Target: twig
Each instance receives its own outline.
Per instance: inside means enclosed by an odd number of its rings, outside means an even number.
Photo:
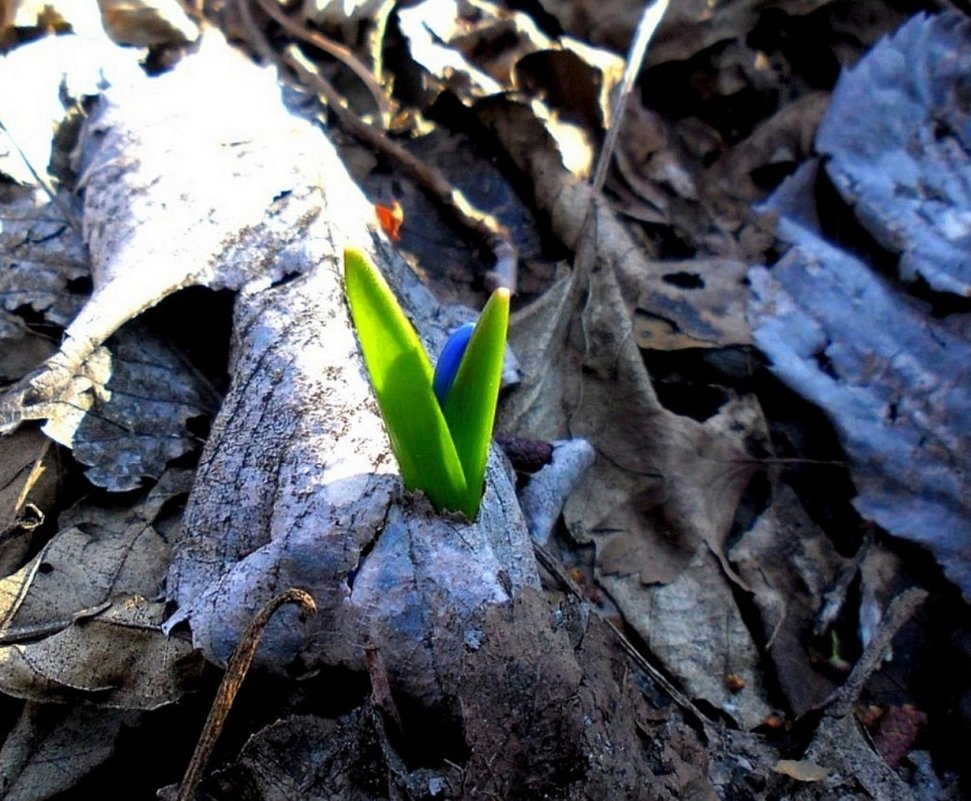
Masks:
[[[238,691],[247,673],[264,631],[272,616],[283,604],[297,603],[307,612],[316,613],[316,606],[311,596],[303,590],[290,589],[268,602],[257,614],[247,627],[228,664],[202,732],[176,797],[176,801],[191,801],[195,798],[199,783]]]
[[[928,594],[925,590],[915,587],[907,590],[895,597],[889,606],[872,639],[851,672],[847,680],[829,699],[823,706],[827,707],[826,714],[831,717],[842,717],[849,714],[860,695],[865,684],[884,660],[894,637],[902,626],[910,619],[927,598]]]
[[[428,194],[434,199],[459,226],[473,235],[479,244],[484,244],[491,252],[495,260],[494,277],[503,282],[498,284],[515,292],[515,265],[517,261],[516,251],[504,226],[494,217],[475,208],[462,193],[451,184],[441,171],[416,156],[375,128],[366,124],[352,111],[345,106],[341,97],[329,82],[291,46],[282,55],[283,62],[300,76],[312,89],[320,94],[337,116],[342,127],[358,140],[394,161]]]
[[[290,34],[305,41],[332,56],[353,72],[366,87],[377,107],[382,124],[386,126],[390,113],[389,105],[381,86],[367,67],[359,61],[350,49],[317,32],[311,30],[295,22],[281,10],[277,0],[256,0],[261,9]]]
[[[505,286],[515,294],[517,253],[505,228],[493,217],[476,209],[445,177],[439,170],[423,161],[389,138],[380,130],[363,122],[353,111],[346,107],[344,100],[337,91],[304,56],[296,46],[289,47],[282,55],[275,52],[255,24],[248,5],[249,0],[239,0],[241,18],[250,42],[260,55],[268,61],[284,65],[297,74],[298,78],[321,96],[337,117],[342,127],[359,141],[394,161],[428,194],[440,205],[458,226],[474,237],[477,246],[484,246],[493,254],[495,265],[487,278],[497,286]]]
[[[599,192],[603,187],[619,133],[623,123],[627,102],[637,76],[642,66],[649,44],[667,9],[669,0],[657,0],[644,8],[628,55],[624,73],[620,86],[616,106],[613,110],[611,123],[604,143],[600,153],[592,182],[592,186],[595,192]]]

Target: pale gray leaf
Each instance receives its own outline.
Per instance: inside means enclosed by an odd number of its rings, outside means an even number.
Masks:
[[[83,97],[96,95],[108,82],[120,83],[132,80],[141,74],[137,64],[138,53],[118,48],[105,41],[76,36],[49,36],[16,48],[0,58],[0,173],[22,184],[34,184],[47,181],[54,134],[61,122],[70,103]]]
[[[63,327],[76,315],[84,299],[82,293],[71,291],[72,284],[88,277],[90,273],[87,254],[80,236],[69,216],[72,200],[67,192],[59,193],[54,202],[38,187],[7,187],[0,199],[0,307],[12,313],[25,307],[42,314],[47,322]]]
[[[966,391],[971,381],[971,343],[929,314],[927,306],[914,301],[860,260],[826,242],[812,226],[811,167],[797,174],[777,199],[781,234],[796,245],[774,269],[756,268],[749,272],[754,294],[750,309],[757,346],[771,359],[773,371],[798,392],[828,413],[850,458],[853,478],[859,493],[853,503],[862,514],[895,535],[924,544],[931,549],[947,575],[971,599],[971,482],[966,471],[971,449],[971,420]]]
[[[922,278],[935,290],[971,297],[971,67],[971,20],[954,10],[934,17],[916,16],[891,37],[878,44],[857,66],[842,75],[817,137],[818,150],[830,157],[826,169],[862,224],[884,248],[900,254],[899,272],[907,282]]]

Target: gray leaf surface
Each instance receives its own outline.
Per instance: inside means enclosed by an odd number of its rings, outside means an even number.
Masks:
[[[899,271],[904,281],[923,279],[935,290],[971,297],[971,57],[971,20],[953,11],[935,17],[917,16],[894,35],[878,44],[857,66],[842,75],[817,136],[817,149],[830,157],[826,169],[862,224],[884,248],[900,254]]]
[[[967,598],[971,598],[971,482],[966,471],[971,453],[971,411],[967,391],[971,383],[971,344],[942,322],[932,318],[926,305],[915,301],[860,260],[827,242],[813,225],[812,167],[805,168],[786,183],[771,202],[780,215],[780,235],[795,246],[772,270],[759,267],[749,272],[754,294],[750,308],[756,344],[772,361],[771,369],[798,392],[826,410],[850,458],[853,479],[859,493],[853,502],[860,513],[895,535],[926,545]]]

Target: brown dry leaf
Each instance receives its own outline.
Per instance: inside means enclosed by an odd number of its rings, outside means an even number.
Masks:
[[[600,575],[599,579],[624,614],[626,620],[644,639],[649,649],[680,682],[690,696],[704,700],[728,714],[747,730],[758,726],[771,712],[762,682],[762,656],[752,639],[735,602],[731,585],[719,563],[705,544],[697,547],[692,559],[672,583],[662,586],[646,586],[635,576]],[[730,686],[729,676],[741,677],[744,687]]]
[[[5,801],[40,801],[70,788],[94,768],[106,761],[113,753],[116,739],[123,729],[137,723],[140,713],[128,710],[113,710],[82,705],[72,706],[28,702],[15,726],[10,731],[0,753],[0,780]]]
[[[830,98],[827,93],[813,92],[793,102],[758,125],[747,138],[731,146],[718,131],[697,118],[688,117],[673,124],[658,113],[635,102],[628,105],[623,132],[607,186],[621,212],[630,218],[670,227],[670,232],[702,254],[713,254],[724,260],[759,261],[775,240],[770,223],[753,210],[752,203],[764,197],[766,190],[756,178],[763,173],[781,174],[811,154],[813,137]],[[740,305],[747,294],[739,284],[731,300]]]
[[[34,428],[26,428],[0,441],[0,576],[7,575],[18,568],[30,547],[32,534],[50,512],[55,501],[60,479],[60,467],[56,451],[49,440]]]
[[[569,500],[563,515],[575,536],[596,541],[602,549],[600,565],[603,572],[637,574],[642,584],[672,582],[695,553],[698,543],[703,542],[722,560],[729,575],[735,577],[724,558],[724,546],[739,500],[758,465],[743,451],[746,437],[759,434],[762,424],[759,409],[752,398],[727,403],[718,414],[703,423],[662,410],[648,411],[633,404],[622,383],[618,386],[590,387],[589,379],[584,390],[590,397],[577,433],[593,441],[602,459]],[[631,562],[631,548],[635,546],[641,558]]]
[[[104,27],[110,38],[118,44],[148,47],[163,45],[178,45],[194,41],[198,36],[199,30],[176,0],[98,0]]]
[[[502,408],[502,426],[525,435],[551,440],[569,435],[588,438],[600,454],[597,462],[566,505],[565,516],[573,534],[584,541],[596,535],[632,537],[636,548],[646,538],[645,551],[673,556],[659,565],[652,554],[634,563],[633,570],[645,570],[647,580],[672,580],[703,539],[719,554],[735,513],[736,504],[755,468],[744,447],[746,437],[761,430],[761,416],[753,401],[735,402],[704,424],[666,412],[657,401],[632,334],[629,299],[639,295],[644,275],[658,269],[638,248],[604,203],[563,169],[547,135],[525,107],[497,101],[479,105],[480,115],[498,134],[518,164],[533,180],[538,204],[549,212],[554,230],[567,246],[578,250],[573,275],[557,283],[545,296],[516,316],[509,335],[523,372],[522,385]]]
[[[760,10],[766,6],[793,14],[805,14],[833,0],[785,0],[769,3],[764,0],[742,0],[730,3],[713,4],[707,0],[686,0],[672,4],[652,43],[647,63],[654,65],[673,60],[684,60],[720,42],[744,38],[754,28]],[[541,6],[556,18],[566,31],[585,38],[594,44],[607,46],[618,52],[626,52],[643,10],[643,4],[632,0],[542,0]]]
[[[747,288],[745,282],[748,266],[743,262],[726,259],[696,259],[682,262],[654,262],[652,270],[644,274],[642,289],[637,302],[634,318],[634,332],[638,346],[646,350],[676,350],[685,348],[743,346],[751,344],[751,333],[745,312]]]
[[[514,318],[510,335],[524,378],[502,410],[502,426],[522,435],[550,439],[579,435],[593,443],[599,458],[567,502],[563,517],[576,539],[597,541],[601,573],[616,571],[610,591],[628,590],[617,605],[647,639],[653,597],[644,582],[697,582],[688,566],[700,558],[696,570],[710,570],[704,558],[711,550],[722,563],[701,581],[711,592],[697,607],[697,618],[715,621],[707,629],[720,629],[718,644],[695,650],[687,660],[678,656],[679,644],[668,650],[669,668],[718,706],[730,708],[747,727],[757,725],[770,710],[760,696],[758,654],[734,606],[730,586],[720,577],[732,574],[722,551],[740,498],[757,466],[746,454],[746,439],[765,436],[760,410],[753,399],[733,400],[705,424],[670,413],[658,403],[634,339],[629,302],[639,295],[644,275],[656,270],[602,201],[565,172],[549,139],[524,108],[507,103],[478,104],[480,115],[498,134],[522,170],[533,180],[537,204],[549,213],[555,233],[577,253],[573,272]],[[730,697],[725,685],[726,662],[736,660],[749,687],[744,704]],[[666,622],[673,632],[683,625],[676,610]],[[731,636],[725,638],[726,614],[732,621]]]
[[[807,760],[798,760],[784,759],[778,761],[774,768],[776,772],[794,779],[805,782],[817,782],[826,778],[831,771],[827,768]]]
[[[810,649],[815,625],[834,585],[851,563],[840,556],[822,530],[808,517],[795,493],[785,485],[777,485],[771,506],[761,515],[756,523],[731,550],[730,558],[753,592],[768,640],[767,649],[775,669],[775,674],[793,712],[799,716],[820,705],[830,696],[834,688],[834,684],[811,667]]]
[[[0,580],[0,680],[0,685],[7,694],[39,700],[66,699],[77,689],[94,693],[93,701],[116,707],[152,708],[178,699],[199,665],[187,643],[165,637],[160,629],[165,604],[144,599],[157,597],[170,559],[170,546],[153,525],[170,503],[187,493],[192,474],[185,470],[168,473],[141,503],[129,509],[99,509],[82,506],[65,516],[74,524],[62,529],[40,553],[20,570]]]
[[[549,38],[526,13],[508,10],[484,0],[457,3],[453,0],[425,0],[399,12],[402,32],[408,41],[410,56],[440,85],[449,87],[466,100],[496,96],[512,91],[529,94],[533,111],[558,142],[568,168],[576,175],[590,175],[597,141],[605,124],[610,121],[610,97],[623,72],[623,59],[571,37]]]
[[[39,701],[67,701],[77,699],[80,693],[87,702],[115,708],[150,710],[176,701],[188,691],[201,674],[203,659],[188,642],[166,636],[160,631],[166,605],[159,601],[149,601],[138,595],[118,596],[109,607],[88,620],[78,619],[69,626],[39,640],[0,647],[0,689],[8,695]]]

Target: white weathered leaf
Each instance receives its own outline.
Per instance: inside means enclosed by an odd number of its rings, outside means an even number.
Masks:
[[[307,223],[319,213],[321,188],[327,178],[319,168],[323,138],[312,124],[289,113],[282,105],[274,72],[255,66],[211,29],[198,51],[170,73],[112,84],[98,99],[84,127],[76,166],[83,198],[82,229],[91,257],[94,293],[68,327],[60,351],[0,403],[0,424],[9,428],[25,419],[44,418],[94,351],[124,323],[173,292],[192,284],[238,288],[250,280],[269,283],[293,272],[291,263],[279,256],[291,248],[300,250],[307,233]]]
[[[131,80],[140,74],[136,52],[122,50],[104,41],[72,36],[51,36],[17,48],[0,58],[0,173],[20,183],[31,185],[49,180],[48,168],[51,161],[53,138],[67,111],[64,103],[98,94],[107,81],[119,83]]]
[[[826,241],[814,226],[813,171],[809,167],[796,174],[778,192],[772,204],[780,214],[780,234],[795,246],[773,269],[755,268],[749,273],[754,293],[750,309],[756,344],[772,360],[772,370],[801,395],[819,405],[830,417],[850,458],[854,483],[859,493],[853,502],[861,514],[896,535],[928,546],[948,576],[971,599],[971,483],[967,471],[971,440],[966,388],[971,384],[971,342],[931,316],[929,306],[913,299],[854,256]]]
[[[862,224],[884,248],[900,255],[898,270],[905,281],[925,280],[932,289],[971,298],[971,113],[966,99],[971,91],[971,23],[965,15],[954,11],[933,17],[917,16],[892,36],[878,44],[863,60],[842,75],[816,139],[819,151],[829,156],[826,169]]]

